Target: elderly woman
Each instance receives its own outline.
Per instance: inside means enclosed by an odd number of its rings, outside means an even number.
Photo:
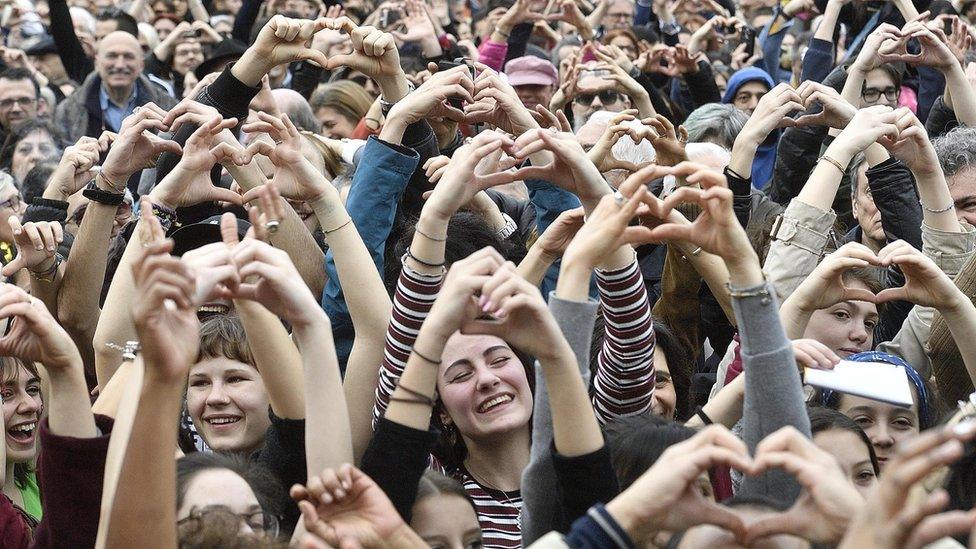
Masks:
[[[0,167],[15,177],[18,186],[24,179],[29,171],[37,164],[44,161],[57,161],[61,153],[58,132],[50,122],[45,120],[36,119],[27,121],[15,127],[0,150]]]

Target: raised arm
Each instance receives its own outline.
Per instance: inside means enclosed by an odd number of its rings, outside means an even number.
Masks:
[[[278,144],[273,148],[265,142],[256,142],[249,147],[240,161],[247,162],[254,153],[266,154],[276,167],[274,180],[270,183],[247,192],[243,197],[247,202],[259,197],[262,203],[280,203],[279,193],[288,198],[307,202],[312,205],[333,250],[345,254],[343,268],[353,271],[345,276],[361,275],[364,287],[350,290],[357,300],[357,305],[381,308],[381,312],[362,314],[383,316],[382,309],[388,301],[377,272],[368,259],[368,254],[341,202],[338,192],[301,154],[301,134],[287,117],[275,118],[262,113],[254,128],[269,133]],[[343,441],[348,439],[350,426],[345,397],[324,399],[318,394],[322,387],[333,389],[333,381],[337,381],[340,389],[338,360],[333,342],[331,321],[321,307],[317,306],[314,311],[306,311],[295,320],[305,325],[304,344],[311,347],[311,351],[302,350],[302,358],[306,361],[305,388],[307,394],[305,408],[316,413],[317,420],[306,416],[307,430],[320,429],[320,425],[335,422],[334,429],[338,429]],[[315,457],[315,463],[308,463],[309,475],[327,466],[335,466],[335,461],[322,458],[325,448],[319,446],[332,437],[306,436],[309,458]],[[306,307],[304,288],[296,288],[288,297],[287,302],[294,302],[297,309]],[[277,256],[265,253],[261,257],[274,262],[280,272],[290,276],[292,263],[284,264]],[[359,348],[356,358],[371,351],[372,369],[381,358],[375,347]],[[322,360],[336,360],[335,373],[330,366],[309,368],[308,360]],[[379,346],[378,338],[369,339],[369,327],[361,325],[365,342]],[[325,328],[329,329],[329,337],[315,339],[310,334],[318,333]],[[283,317],[291,323],[289,316],[297,314],[298,309]],[[376,293],[372,296],[362,295],[368,289]],[[334,409],[337,403],[342,405],[341,414]],[[347,449],[343,443],[338,445],[345,455]],[[386,327],[372,326],[373,333]],[[350,449],[344,461],[352,460]],[[352,260],[358,260],[355,267],[348,264]],[[366,395],[363,404],[371,401]]]
[[[117,471],[106,471],[106,486],[113,477],[118,479],[108,514],[102,517],[103,543],[105,547],[131,547],[151,538],[164,547],[177,546],[176,511],[176,468],[173,456],[177,450],[177,429],[173,428],[180,412],[184,384],[191,364],[196,358],[199,344],[199,323],[193,303],[195,281],[180,260],[167,254],[172,248],[172,241],[156,241],[143,248],[132,265],[136,289],[143,298],[135,302],[133,316],[138,332],[145,372],[138,404],[132,420],[131,434],[122,459],[116,463]],[[144,497],[147,493],[155,494],[152,498]],[[174,304],[168,307],[165,300]]]
[[[793,349],[778,319],[777,302],[772,286],[766,282],[756,255],[744,230],[736,219],[732,207],[732,194],[720,174],[702,169],[688,177],[688,181],[702,184],[702,190],[683,187],[664,201],[666,207],[686,201],[697,203],[703,211],[691,225],[664,224],[650,231],[657,238],[687,240],[724,259],[729,271],[731,292],[740,335],[746,386],[743,408],[743,438],[753,451],[763,437],[782,426],[791,425],[808,437],[810,433],[799,374],[793,363]],[[756,477],[748,477],[743,486],[743,492],[771,495],[792,501],[799,493],[799,486],[781,472],[768,472]]]
[[[180,162],[149,195],[154,210],[158,209],[164,215],[174,219],[176,208],[213,200],[220,200],[240,204],[240,195],[229,190],[212,186],[209,173],[217,159],[210,149],[216,135],[223,129],[236,125],[236,119],[223,120],[216,117],[197,129],[187,142]],[[106,344],[111,342],[122,346],[126,341],[135,339],[134,329],[129,316],[129,308],[134,299],[134,286],[129,267],[134,260],[141,244],[130,238],[108,293],[105,308],[99,320],[95,335],[96,369],[99,385],[106,384],[121,361],[118,353],[109,349]]]
[[[295,341],[301,352],[304,375],[300,382],[304,387],[304,405],[307,472],[309,476],[322,469],[350,462],[353,457],[348,415],[329,320],[301,279],[286,253],[258,240],[246,239],[233,250],[233,264],[238,265],[242,281],[252,276],[257,280],[244,283],[237,291],[238,299],[249,299],[261,304],[291,325]]]

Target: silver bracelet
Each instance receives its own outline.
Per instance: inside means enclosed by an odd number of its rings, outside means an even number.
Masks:
[[[105,343],[106,347],[116,350],[121,351],[123,360],[128,361],[134,361],[138,353],[141,349],[141,344],[137,341],[127,341],[123,347],[111,342]]]
[[[932,209],[928,207],[919,199],[919,203],[923,210],[930,213],[942,213],[950,211],[954,208],[954,202],[950,202],[949,205],[941,209],[935,210],[937,209]]]

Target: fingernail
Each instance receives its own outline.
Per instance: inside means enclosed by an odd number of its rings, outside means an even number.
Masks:
[[[972,420],[968,420],[959,423],[953,426],[952,429],[953,434],[960,436],[967,436],[973,434],[976,430],[976,421]]]
[[[493,305],[491,301],[489,299],[482,307],[483,312],[489,313],[493,309]]]
[[[479,298],[478,302],[478,306],[483,308],[486,303],[488,299],[486,295],[481,295]]]

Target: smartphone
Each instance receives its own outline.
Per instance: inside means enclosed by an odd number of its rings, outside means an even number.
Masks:
[[[953,20],[950,18],[943,18],[943,29],[944,33],[947,37],[952,34]]]
[[[581,81],[585,78],[590,77],[602,78],[606,77],[610,75],[610,71],[606,69],[598,69],[594,70],[585,70],[581,71],[577,81]]]
[[[742,42],[746,44],[745,51],[746,59],[750,59],[754,54],[756,33],[755,29],[749,26],[745,26],[742,30]]]

